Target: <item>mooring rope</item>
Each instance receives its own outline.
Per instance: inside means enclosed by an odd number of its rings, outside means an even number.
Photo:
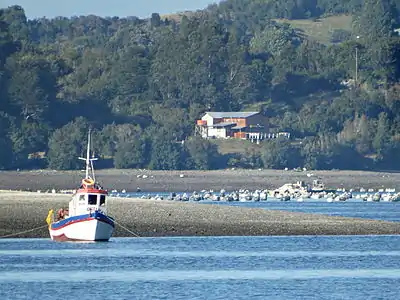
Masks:
[[[127,231],[129,233],[136,237],[142,237],[139,234],[131,230],[114,220],[114,223],[119,226],[123,229]],[[114,201],[112,200],[115,200],[115,197],[109,196],[108,199],[108,205],[109,203],[108,209],[108,213],[110,212],[110,208],[112,205]]]
[[[130,233],[134,236],[137,237],[141,237],[139,234],[131,230],[119,223],[114,220],[115,225],[116,224],[125,230]]]
[[[0,240],[2,238],[6,238],[15,236],[26,233],[38,230],[43,228],[48,227],[47,223],[46,225],[41,225],[43,226],[37,227],[32,229],[19,232],[6,235],[0,236]]]
[[[48,227],[48,225],[45,225],[31,229],[19,232],[5,235],[1,236],[0,235],[0,239],[5,238],[16,236],[26,233],[32,232],[43,228]],[[136,237],[141,237],[139,234],[131,230],[119,223],[114,220],[115,225],[116,224],[131,234]]]

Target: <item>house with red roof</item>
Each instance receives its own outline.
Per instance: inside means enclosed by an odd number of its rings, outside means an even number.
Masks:
[[[206,112],[199,121],[197,119],[196,128],[196,133],[200,135],[204,138],[234,138],[254,140],[262,140],[268,137],[269,130],[268,119],[259,112]]]

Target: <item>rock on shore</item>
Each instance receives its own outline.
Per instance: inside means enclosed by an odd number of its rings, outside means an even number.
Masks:
[[[270,211],[262,209],[246,208],[202,204],[120,198],[109,198],[109,214],[113,216],[117,222],[142,236],[232,236],[289,235],[358,235],[381,234],[400,234],[400,222],[389,222],[299,213],[278,211]],[[56,209],[60,207],[67,207],[71,195],[45,194],[22,192],[4,192],[0,193],[0,236],[16,233],[45,225],[45,219],[50,208]],[[17,237],[49,237],[47,227],[36,231],[16,236]],[[133,235],[117,225],[114,237],[131,236]]]

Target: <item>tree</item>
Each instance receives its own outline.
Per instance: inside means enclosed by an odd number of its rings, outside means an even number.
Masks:
[[[18,108],[22,117],[26,120],[30,118],[40,122],[48,109],[50,97],[55,97],[55,87],[56,83],[54,79],[53,75],[50,71],[48,62],[43,59],[29,55],[20,55],[7,61],[6,68],[12,75],[8,84],[8,95],[10,102]]]
[[[281,25],[273,24],[268,24],[261,32],[257,32],[250,42],[250,49],[251,53],[256,54],[265,54],[269,55],[276,56],[284,49],[293,43],[296,35],[293,29],[286,28]]]
[[[285,138],[280,138],[270,141],[266,141],[262,153],[262,159],[264,167],[269,168],[277,169],[282,168],[293,168],[298,167],[301,163],[301,159],[300,154],[298,148],[294,147],[290,144],[290,141]]]
[[[0,9],[0,66],[2,66],[6,61],[7,57],[8,57],[14,53],[19,49],[21,45],[19,41],[13,39],[11,32],[10,26],[8,22],[6,22],[7,16],[9,12],[9,11],[2,9]]]
[[[23,168],[29,167],[34,160],[30,159],[29,155],[32,154],[43,151],[47,148],[47,144],[49,132],[49,128],[46,124],[33,122],[30,120],[23,120],[19,128],[14,131],[11,136],[13,142],[14,162],[18,167]]]
[[[78,160],[78,157],[84,156],[87,143],[87,137],[89,126],[86,119],[78,118],[75,121],[71,122],[59,129],[55,130],[49,140],[49,149],[47,156],[49,168],[58,170],[79,169],[82,167],[82,162]]]
[[[373,146],[376,151],[378,155],[378,160],[383,158],[383,154],[390,143],[390,126],[387,114],[383,112],[379,114],[379,118],[377,123],[376,132],[375,136],[373,140]]]
[[[188,157],[184,150],[184,146],[180,142],[176,142],[169,133],[164,130],[161,130],[151,136],[151,153],[149,165],[149,168],[155,170],[177,170],[184,169],[187,163]]]
[[[391,41],[394,34],[394,25],[396,22],[396,14],[398,14],[393,4],[392,0],[366,0],[357,18],[355,18],[355,24],[356,32],[361,38],[367,46],[367,54],[369,65],[372,70],[373,79],[382,80],[384,84],[393,80],[394,67],[393,63],[395,62],[393,50],[391,46]]]
[[[351,32],[347,31],[348,30],[338,29],[334,29],[332,33],[331,40],[332,43],[340,43],[349,40],[351,36]]]
[[[185,144],[193,164],[194,169],[200,170],[204,170],[215,169],[219,167],[218,162],[219,154],[216,146],[209,141],[204,139],[200,137],[194,137],[186,141]]]
[[[340,144],[338,141],[336,136],[331,134],[321,134],[315,137],[307,139],[302,146],[302,155],[304,158],[304,166],[309,169],[331,169],[335,168],[342,169],[359,169],[364,167],[364,161],[362,156],[356,151],[354,146],[350,144]]]
[[[161,24],[161,19],[159,14],[157,13],[153,13],[151,14],[150,23],[152,27],[159,27]]]
[[[136,168],[142,168],[146,166],[148,162],[148,157],[147,153],[149,149],[148,150],[148,145],[146,140],[137,136],[132,140],[130,142],[126,141],[118,145],[114,158],[114,166],[119,169]]]
[[[10,134],[12,125],[12,119],[7,115],[1,112],[0,113],[0,150],[1,148],[0,155],[0,169],[7,169],[11,167],[12,166],[13,156],[12,142],[10,138]]]

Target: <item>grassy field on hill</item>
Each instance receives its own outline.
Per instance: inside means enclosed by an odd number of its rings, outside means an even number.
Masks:
[[[352,23],[353,17],[350,15],[336,15],[318,19],[273,19],[279,23],[285,23],[289,24],[294,28],[301,34],[311,39],[327,45],[327,44],[331,44],[332,33],[336,30],[343,30],[351,32],[352,27]],[[166,19],[173,20],[179,23],[184,15],[189,17],[197,12],[188,11],[172,14],[166,14],[161,16],[162,19]]]
[[[253,143],[247,140],[235,139],[216,139],[214,140],[210,140],[213,144],[217,145],[218,149],[219,152],[224,155],[226,154],[239,153],[243,154],[248,153],[253,153],[260,152],[262,148],[262,143],[259,144]]]
[[[331,42],[332,33],[336,30],[340,29],[345,30],[350,32],[352,27],[352,15],[338,15],[336,16],[332,16],[315,20],[313,19],[290,20],[286,19],[276,19],[274,20],[280,23],[287,23],[304,35],[311,39],[319,42],[325,44],[330,44]]]
[[[192,16],[197,12],[193,11],[183,11],[185,12],[181,12],[175,13],[159,15],[162,20],[169,19],[167,20],[172,20],[178,23],[180,22],[183,16],[187,16],[188,17]]]

